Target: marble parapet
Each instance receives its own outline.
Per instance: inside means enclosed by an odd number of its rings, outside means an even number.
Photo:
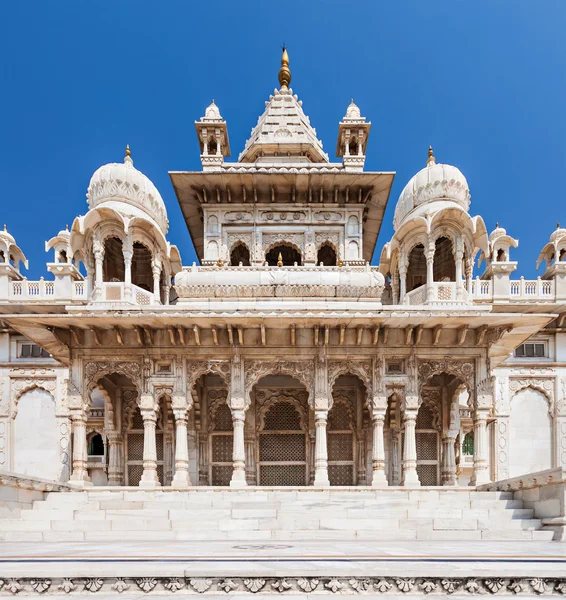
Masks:
[[[312,297],[373,298],[380,302],[385,283],[383,275],[377,269],[368,265],[361,267],[269,267],[265,266],[237,267],[222,267],[218,266],[200,267],[195,266],[183,269],[175,278],[175,288],[181,302],[186,298],[243,297]]]

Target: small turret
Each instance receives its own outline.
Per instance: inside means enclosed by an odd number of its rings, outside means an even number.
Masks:
[[[549,243],[544,246],[538,258],[536,265],[537,269],[545,261],[546,267],[545,271],[541,277],[544,280],[550,280],[554,279],[555,283],[556,299],[566,299],[566,229],[561,227],[559,222],[555,231],[551,234]]]
[[[371,125],[371,122],[366,122],[366,118],[361,116],[360,110],[352,99],[344,117],[339,124],[339,129],[337,142],[336,157],[343,157],[343,165],[347,170],[362,171],[364,166],[366,153],[367,142]]]
[[[222,119],[218,106],[212,101],[205,111],[205,115],[200,120],[195,122],[195,126],[200,145],[201,159],[202,165],[204,170],[210,169],[214,170],[223,164],[224,158],[230,156],[230,150],[227,127],[226,121]]]
[[[73,262],[73,253],[70,241],[72,237],[67,225],[65,230],[61,230],[57,235],[45,243],[45,251],[53,250],[54,254],[54,261],[47,264],[47,269],[55,276],[55,294],[59,297],[72,297],[72,282],[84,279]]]
[[[10,284],[12,280],[18,281],[24,279],[20,272],[20,265],[23,264],[27,270],[28,262],[25,256],[21,250],[17,245],[14,238],[7,230],[6,224],[4,229],[0,231],[0,297],[7,298],[10,294]]]
[[[515,271],[518,263],[510,260],[510,247],[517,248],[519,241],[508,235],[505,229],[501,227],[496,222],[496,227],[489,236],[488,245],[488,251],[480,253],[479,266],[485,259],[486,265],[485,272],[481,275],[481,279],[486,280],[493,279],[493,293],[494,299],[501,298],[507,299],[509,295],[509,285],[511,273]]]

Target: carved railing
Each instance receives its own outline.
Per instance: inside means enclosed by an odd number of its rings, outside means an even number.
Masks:
[[[468,293],[464,287],[464,281],[461,285],[459,290],[456,282],[434,282],[429,286],[423,285],[407,293],[405,296],[404,304],[413,305],[422,305],[426,304],[430,305],[465,304],[469,303],[469,298]],[[430,297],[427,293],[430,288]]]
[[[498,299],[507,299],[511,302],[518,301],[522,302],[555,301],[556,297],[554,280],[543,280],[539,277],[535,280],[527,280],[522,277],[518,280],[513,280],[509,282],[509,287],[506,293],[496,295]],[[492,301],[494,298],[494,288],[492,280],[481,280],[479,277],[472,281],[471,292],[472,300],[483,301]]]

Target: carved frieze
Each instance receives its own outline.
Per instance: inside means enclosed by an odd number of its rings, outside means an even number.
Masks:
[[[329,361],[328,366],[328,373],[329,389],[331,392],[338,376],[346,374],[352,374],[358,376],[363,382],[366,389],[366,397],[365,402],[369,407],[373,397],[373,366],[370,360],[359,361],[351,360],[339,360],[335,361]]]

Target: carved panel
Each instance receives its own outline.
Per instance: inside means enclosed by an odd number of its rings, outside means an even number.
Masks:
[[[17,416],[18,404],[21,397],[24,393],[33,389],[41,389],[46,391],[52,395],[55,399],[57,380],[54,378],[45,379],[47,378],[22,377],[20,378],[12,378],[11,381],[12,411],[11,416],[13,419]]]
[[[234,248],[237,244],[242,243],[247,247],[251,254],[253,246],[252,245],[252,233],[232,233],[227,235],[227,244],[228,252],[231,253]]]
[[[264,255],[273,247],[279,244],[285,243],[295,245],[304,255],[304,235],[301,233],[278,233],[268,234],[264,233],[262,237],[263,253]]]
[[[421,386],[435,375],[445,373],[453,375],[461,380],[468,388],[470,392],[474,389],[474,375],[475,371],[474,362],[469,360],[451,360],[448,356],[443,359],[439,360],[419,361],[418,372],[419,382]]]
[[[231,372],[231,366],[229,361],[216,361],[212,360],[206,361],[195,361],[189,360],[187,363],[187,391],[189,395],[191,390],[197,379],[203,375],[210,373],[218,375],[225,382],[228,387],[230,387]]]

